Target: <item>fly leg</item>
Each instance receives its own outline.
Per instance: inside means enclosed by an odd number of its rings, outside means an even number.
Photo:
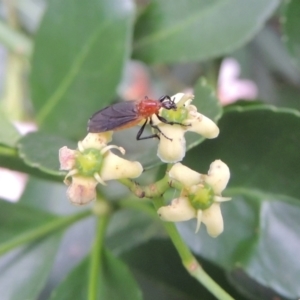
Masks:
[[[172,141],[172,139],[166,136],[157,125],[154,125],[153,122],[152,118],[150,116],[150,126],[155,129],[167,139],[171,141]],[[156,134],[158,138],[160,137]]]
[[[139,140],[143,140],[152,138],[156,138],[160,139],[158,134],[153,134],[149,136],[143,137],[141,137],[141,136],[144,131],[146,125],[148,121],[148,119],[146,119],[144,123],[141,127],[137,134],[136,139]],[[150,117],[150,125],[153,127],[151,124],[152,124],[152,120]]]

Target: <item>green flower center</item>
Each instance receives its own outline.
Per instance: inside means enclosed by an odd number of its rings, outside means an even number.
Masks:
[[[102,167],[104,158],[100,151],[96,149],[91,148],[78,153],[76,157],[76,161],[75,165],[77,170],[78,170],[80,175],[85,176],[87,177],[92,176],[100,171]]]
[[[214,200],[214,193],[212,189],[208,184],[204,184],[204,185],[200,187],[193,193],[189,194],[188,199],[189,197],[190,202],[192,205],[196,210],[201,209],[199,210],[204,210],[208,208],[213,204]]]
[[[188,110],[183,106],[179,107],[178,106],[176,111],[172,110],[163,109],[161,115],[163,117],[170,122],[177,122],[182,123],[187,119],[188,115]]]

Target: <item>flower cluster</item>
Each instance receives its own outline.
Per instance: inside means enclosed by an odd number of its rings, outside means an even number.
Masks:
[[[103,133],[89,133],[84,140],[79,142],[77,150],[70,149],[65,146],[59,150],[60,169],[69,171],[65,178],[65,183],[70,186],[67,191],[68,197],[73,204],[78,205],[84,205],[96,199],[96,187],[98,183],[105,185],[105,181],[124,178],[135,178],[140,176],[143,170],[142,166],[139,162],[135,161],[134,162],[126,160],[116,155],[110,151],[113,148],[117,148],[122,154],[126,154],[124,148],[106,144],[111,141],[112,132],[105,132]],[[68,177],[73,177],[71,182]]]
[[[200,229],[201,222],[206,225],[208,233],[213,237],[218,236],[223,230],[223,220],[220,207],[220,203],[232,199],[230,198],[222,197],[221,194],[228,182],[230,177],[230,172],[228,166],[220,160],[216,160],[211,164],[207,175],[200,174],[179,163],[176,164],[170,169],[169,174],[170,185],[172,185],[172,181],[178,181],[182,186],[181,195],[177,198],[172,200],[171,204],[160,208],[157,212],[161,219],[165,221],[171,221],[175,222],[182,221],[186,221],[196,217],[197,221],[196,232]]]
[[[198,112],[196,106],[190,104],[195,96],[188,94],[179,93],[171,97],[177,105],[177,110],[175,111],[163,109],[162,116],[169,121],[179,123],[184,125],[174,124],[174,125],[163,123],[157,119],[154,121],[164,135],[160,134],[160,140],[157,153],[158,157],[164,162],[169,163],[175,163],[180,161],[185,157],[186,148],[185,133],[189,131],[194,132],[206,138],[212,139],[217,137],[219,133],[219,129],[215,123],[212,120]]]
[[[207,175],[201,174],[185,166],[180,163],[185,155],[186,150],[185,133],[189,131],[196,133],[206,138],[214,138],[218,136],[220,130],[215,123],[207,117],[198,112],[196,107],[191,104],[194,95],[179,93],[171,97],[177,106],[177,110],[160,109],[160,119],[153,115],[151,123],[159,137],[157,155],[163,162],[175,163],[170,169],[166,178],[171,186],[175,186],[181,190],[179,197],[172,200],[170,205],[161,207],[157,212],[161,219],[165,221],[184,221],[197,218],[196,232],[198,232],[201,223],[205,223],[208,233],[213,237],[218,236],[223,230],[223,220],[220,207],[220,203],[231,199],[223,197],[221,193],[225,189],[230,177],[230,171],[226,164],[219,160],[214,161],[211,165]],[[98,183],[105,185],[107,180],[139,177],[143,170],[142,166],[139,162],[126,160],[111,152],[113,148],[118,149],[123,155],[126,151],[121,147],[106,144],[111,143],[113,131],[98,133],[89,133],[84,140],[79,142],[76,151],[65,147],[60,148],[59,154],[60,168],[69,172],[65,178],[65,183],[70,186],[67,191],[68,198],[74,205],[85,205],[96,198],[96,187]],[[165,119],[168,123],[161,122]]]

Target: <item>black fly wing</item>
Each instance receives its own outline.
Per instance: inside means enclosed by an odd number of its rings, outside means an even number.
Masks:
[[[123,101],[125,102],[120,102],[107,107],[97,112],[89,119],[87,131],[91,133],[105,132],[106,131],[113,130],[126,124],[138,118],[138,113],[136,105],[138,101]]]

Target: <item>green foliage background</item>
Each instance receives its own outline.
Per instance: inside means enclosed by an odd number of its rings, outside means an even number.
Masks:
[[[115,101],[126,64],[133,58],[146,64],[160,88],[161,94],[175,94],[183,87],[193,87],[197,109],[219,123],[220,135],[217,139],[208,141],[192,134],[187,137],[189,151],[183,163],[202,173],[206,173],[211,162],[220,158],[230,166],[231,178],[226,194],[234,199],[222,207],[225,229],[220,237],[213,239],[202,229],[200,234],[194,234],[194,221],[178,224],[178,228],[187,243],[213,278],[236,299],[295,299],[300,297],[300,237],[299,233],[300,223],[300,154],[300,2],[296,0],[285,1],[273,0],[158,0],[134,2],[130,0],[51,0],[34,9],[34,0],[15,0],[12,8],[19,18],[18,26],[13,25],[11,14],[7,13],[0,24],[0,41],[9,51],[0,115],[0,166],[30,174],[25,191],[18,203],[0,202],[0,300],[49,299],[87,299],[89,274],[89,253],[95,232],[95,217],[89,207],[72,207],[67,201],[58,162],[58,149],[65,145],[72,147],[85,136],[87,119],[96,111]],[[115,203],[117,208],[106,232],[106,251],[101,257],[97,295],[98,299],[216,299],[186,274],[156,215],[151,203],[142,200],[136,206],[131,194],[121,185],[109,183],[107,187],[101,187],[102,195]],[[217,98],[217,76],[221,59],[228,56],[233,57],[241,63],[242,75],[255,81],[259,90],[259,100],[252,103],[240,101],[222,109]],[[153,183],[162,169],[156,155],[156,141],[138,142],[127,149],[126,142],[134,143],[134,134],[130,129],[116,135],[113,143],[125,147],[129,158],[139,160],[149,171],[141,178],[141,183]],[[21,136],[12,124],[13,119],[30,119],[38,124],[38,132]],[[29,94],[21,97],[19,91],[24,85]],[[44,13],[38,23],[37,11]],[[20,71],[23,76],[22,83],[18,82]]]

